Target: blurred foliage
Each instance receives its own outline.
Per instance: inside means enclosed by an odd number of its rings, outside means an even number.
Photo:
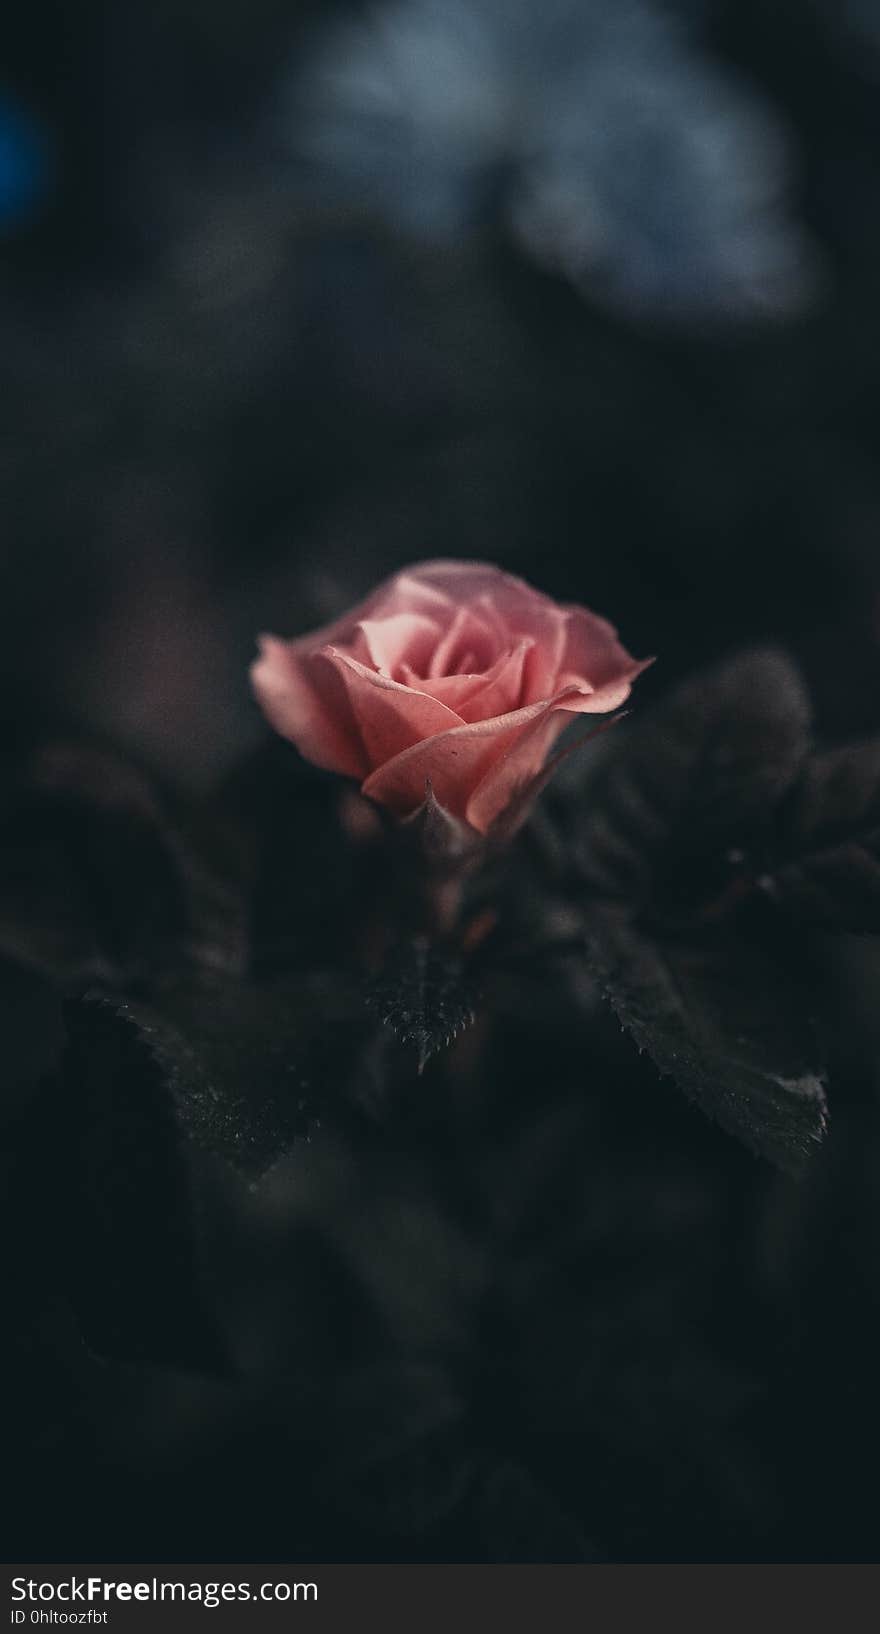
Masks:
[[[782,133],[767,104],[690,44],[684,30],[648,1],[557,0],[537,8],[526,0],[393,0],[331,31],[297,76],[287,117],[293,159],[314,167],[313,190],[321,200],[341,195],[351,206],[372,209],[404,231],[441,244],[501,220],[537,262],[559,270],[602,305],[689,321],[795,310],[814,293],[813,255],[785,207],[787,160]]]

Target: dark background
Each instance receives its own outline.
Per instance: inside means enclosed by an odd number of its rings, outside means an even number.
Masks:
[[[673,72],[654,36],[605,29],[598,4],[500,8],[490,0],[387,11],[406,85],[405,114],[377,115],[357,88],[341,116],[314,64],[332,21],[359,8],[267,0],[61,6],[36,2],[6,18],[0,66],[3,599],[0,605],[0,705],[4,774],[12,787],[33,750],[62,737],[115,746],[177,801],[208,802],[265,735],[245,677],[259,629],[293,635],[345,607],[401,563],[434,556],[487,558],[612,618],[631,652],[659,654],[635,707],[704,662],[764,640],[787,647],[810,680],[820,740],[853,738],[880,725],[880,317],[880,7],[799,3],[677,6]],[[547,999],[504,1017],[479,1107],[450,1115],[441,1071],[396,1126],[317,1136],[260,1191],[212,1202],[212,1259],[231,1369],[169,1337],[101,1333],[102,1264],[77,1242],[77,1187],[60,1174],[50,1131],[77,1109],[30,1096],[62,1046],[56,999],[76,996],[76,979],[49,986],[5,939],[10,1105],[10,1425],[18,1439],[14,1546],[23,1557],[495,1559],[876,1559],[878,1144],[876,958],[871,943],[838,937],[825,955],[834,1008],[832,1134],[805,1182],[781,1178],[706,1123],[611,1034],[585,1037]],[[420,29],[459,41],[465,10],[475,31],[464,60],[475,82],[516,88],[504,140],[481,150],[455,100],[455,68],[407,78]],[[607,238],[574,278],[559,215],[518,230],[535,129],[561,162],[574,219],[604,200]],[[349,935],[337,858],[301,906],[305,939]],[[144,1240],[167,1227],[161,1166],[143,1180]],[[560,131],[581,73],[595,128]],[[784,137],[784,188],[767,181],[777,153],[755,134],[765,116]],[[66,925],[71,897],[40,878],[47,919]],[[308,818],[291,815],[289,849],[315,845]],[[726,140],[703,164],[716,101]],[[185,1260],[168,1225],[168,1266]]]

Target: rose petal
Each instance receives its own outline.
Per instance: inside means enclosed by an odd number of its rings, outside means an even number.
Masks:
[[[465,602],[473,606],[488,594],[502,612],[534,602],[544,603],[550,607],[558,606],[551,599],[518,577],[491,563],[456,559],[433,559],[408,568],[389,583],[389,587],[401,587],[405,592],[413,585],[422,593],[441,597],[457,606]]]
[[[653,664],[654,658],[641,661],[629,660],[628,666],[612,679],[608,680],[592,689],[588,683],[585,688],[578,674],[561,674],[558,682],[560,689],[575,684],[584,687],[579,703],[571,706],[579,713],[608,713],[619,709],[629,696],[633,682],[641,672]]]
[[[404,683],[430,694],[454,709],[467,723],[518,709],[522,705],[523,673],[526,656],[530,643],[526,641],[513,650],[503,652],[486,673],[449,675],[430,679],[421,679],[406,666],[402,666],[400,678]]]
[[[447,625],[452,615],[450,608],[455,609],[461,603],[461,595],[448,592],[441,584],[432,582],[430,576],[424,573],[422,564],[394,575],[379,586],[375,594],[374,605],[371,611],[378,616],[386,617],[414,611],[432,618],[442,613],[442,623]]]
[[[534,723],[556,711],[575,707],[576,689],[570,689],[558,696],[490,719],[464,724],[417,743],[373,771],[361,787],[365,795],[403,815],[417,809],[424,800],[426,781],[430,780],[437,800],[454,815],[467,818],[469,797],[490,770]],[[563,729],[564,722],[557,726],[555,736]],[[541,764],[539,758],[533,767],[536,772]]]
[[[457,674],[466,670],[472,673],[486,673],[499,656],[497,635],[490,626],[475,616],[470,606],[465,605],[458,608],[447,630],[437,645],[424,675],[432,680]]]
[[[519,641],[513,649],[503,653],[492,668],[457,708],[467,722],[484,720],[520,709],[525,702],[535,701],[524,697],[524,675],[533,644],[530,638]]]
[[[343,775],[361,779],[370,770],[368,760],[343,687],[337,674],[328,666],[312,667],[309,654],[298,651],[295,645],[269,635],[259,637],[260,658],[253,663],[250,673],[254,692],[271,725],[283,736],[296,744],[302,754],[316,765]]]
[[[466,817],[470,825],[485,834],[503,811],[525,792],[528,785],[538,785],[550,749],[572,721],[572,709],[566,705],[550,703],[543,715],[539,715],[486,772],[467,802]]]
[[[473,807],[475,814],[487,819],[487,830],[504,841],[516,833],[528,816],[534,801],[555,774],[561,764],[595,738],[612,727],[624,717],[620,713],[603,719],[588,732],[581,734],[543,762],[539,771],[532,772],[528,763],[523,766],[521,780],[506,790],[503,803],[492,812],[493,801],[487,796],[487,808],[481,815],[476,800]],[[545,746],[545,755],[554,742],[552,738]],[[518,745],[512,752],[511,758],[515,758],[520,750]],[[487,782],[493,777],[491,772]]]
[[[512,640],[529,639],[531,643],[523,676],[523,696],[529,703],[546,699],[559,689],[559,674],[565,647],[566,621],[563,611],[542,597],[532,605],[510,605],[505,611],[505,618]]]
[[[582,607],[568,606],[563,609],[566,619],[566,638],[559,673],[574,674],[588,679],[596,690],[625,676],[631,680],[653,660],[638,663],[619,641],[617,630],[610,622]]]
[[[516,576],[488,563],[438,560],[425,563],[401,576],[421,591],[440,592],[450,603],[459,604],[466,600],[468,607],[493,627],[498,642],[514,645],[523,637],[531,637],[534,642],[526,673],[527,701],[536,702],[551,695],[557,688],[557,680],[565,649],[568,611]]]
[[[462,725],[462,718],[443,703],[423,692],[404,686],[385,676],[380,675],[346,653],[331,646],[312,656],[313,671],[326,666],[335,672],[347,696],[349,710],[357,721],[369,765],[374,766],[390,760],[421,740],[430,739]]]
[[[359,620],[354,635],[355,643],[358,636],[362,637],[363,651],[355,652],[354,656],[374,666],[382,674],[395,678],[402,665],[413,666],[418,673],[426,673],[443,634],[442,628],[436,621],[416,612],[402,612],[386,616],[375,616]],[[340,643],[333,642],[327,644],[336,646]]]

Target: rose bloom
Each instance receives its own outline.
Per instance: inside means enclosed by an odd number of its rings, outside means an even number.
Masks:
[[[363,794],[403,818],[413,815],[431,795],[447,813],[484,835],[500,829],[515,810],[521,816],[542,782],[550,748],[576,715],[617,711],[646,662],[634,661],[609,623],[585,608],[558,604],[525,582],[489,564],[441,560],[411,566],[384,582],[361,604],[330,625],[289,641],[265,634],[251,674],[256,695],[272,726],[314,764],[359,781]]]

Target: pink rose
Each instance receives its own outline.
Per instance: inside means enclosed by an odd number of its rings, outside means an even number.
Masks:
[[[489,564],[441,560],[411,566],[383,583],[358,607],[325,628],[289,641],[266,635],[260,638],[261,655],[251,669],[255,693],[272,726],[314,764],[359,780],[363,794],[404,818],[421,808],[430,792],[445,810],[485,835],[515,805],[522,812],[540,781],[550,748],[575,715],[605,713],[620,708],[643,667],[620,644],[613,626],[585,608],[559,605],[523,581]]]

